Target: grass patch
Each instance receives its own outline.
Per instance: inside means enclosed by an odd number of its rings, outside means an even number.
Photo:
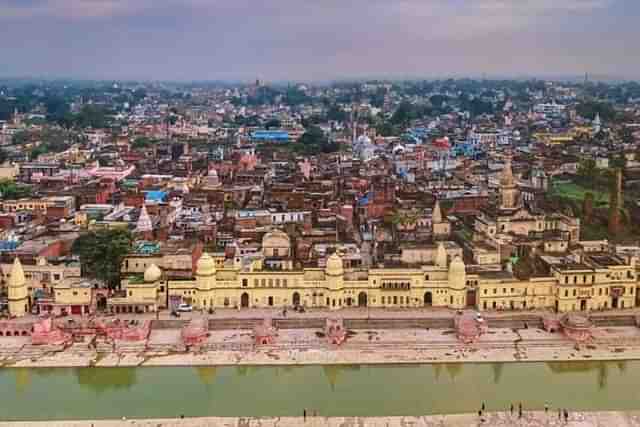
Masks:
[[[559,183],[552,186],[552,194],[567,198],[573,200],[581,202],[584,200],[586,193],[591,192],[594,196],[594,207],[608,207],[609,199],[609,192],[589,189],[574,183]]]

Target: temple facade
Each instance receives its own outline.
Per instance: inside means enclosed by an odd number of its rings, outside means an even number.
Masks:
[[[638,283],[635,263],[614,255],[590,254],[580,262],[550,256],[542,257],[542,261],[548,265],[548,274],[521,281],[508,271],[488,272],[469,271],[460,257],[449,259],[441,243],[434,263],[416,268],[377,268],[366,270],[345,270],[340,255],[334,254],[329,257],[324,268],[310,268],[299,270],[276,270],[253,265],[248,268],[217,268],[213,258],[205,252],[199,260],[194,278],[166,281],[161,270],[155,265],[149,267],[143,281],[124,283],[126,291],[118,302],[122,309],[115,312],[135,310],[151,311],[181,303],[191,304],[195,309],[287,307],[301,305],[310,308],[338,309],[348,307],[382,307],[397,308],[440,307],[454,309],[474,308],[480,310],[510,310],[549,309],[560,312],[635,308]]]
[[[580,220],[561,213],[548,214],[534,207],[525,205],[512,172],[511,159],[507,158],[500,180],[500,202],[498,207],[484,207],[476,217],[474,227],[478,232],[492,240],[500,241],[511,236],[519,236],[526,237],[552,235],[560,236],[566,241],[574,243],[580,241]]]
[[[546,273],[521,281],[509,271],[478,271],[476,266],[467,267],[460,257],[447,255],[443,243],[439,243],[434,263],[413,268],[345,269],[341,256],[335,253],[329,256],[323,268],[288,269],[272,268],[258,262],[248,265],[236,264],[220,268],[212,256],[205,252],[197,261],[196,271],[191,278],[167,279],[165,271],[153,263],[149,266],[142,277],[123,280],[123,290],[113,293],[96,295],[96,290],[65,284],[54,285],[50,301],[37,301],[40,310],[58,312],[57,308],[62,307],[70,314],[86,315],[95,312],[96,304],[102,301],[102,309],[115,313],[133,313],[154,312],[162,308],[176,309],[178,304],[190,304],[196,309],[236,308],[241,309],[301,306],[334,310],[349,307],[424,308],[439,307],[453,309],[506,310],[548,309],[559,312],[627,309],[638,305],[638,276],[634,258],[626,259],[616,255],[603,253],[584,254],[580,260],[564,256],[541,256],[539,260],[547,266]],[[19,317],[30,311],[29,298],[20,262],[16,259],[10,278],[8,301],[10,314]]]

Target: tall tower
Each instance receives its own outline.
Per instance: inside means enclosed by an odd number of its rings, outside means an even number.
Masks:
[[[513,176],[511,162],[511,158],[507,157],[500,181],[501,191],[500,193],[501,197],[500,209],[514,209],[518,206],[519,192]]]
[[[24,316],[28,311],[28,295],[25,276],[21,263],[18,257],[16,257],[11,270],[8,285],[8,299],[9,311],[11,316],[20,317]]]

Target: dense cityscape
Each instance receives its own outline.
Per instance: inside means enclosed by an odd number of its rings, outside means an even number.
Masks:
[[[5,79],[0,82],[0,252],[1,288],[0,355],[5,366],[193,366],[298,364],[303,365],[581,360],[625,360],[640,357],[640,331],[635,327],[640,287],[640,84],[633,82],[599,82],[585,77],[571,81],[467,79],[342,81],[331,83],[194,83]],[[508,421],[495,417],[492,426]]]

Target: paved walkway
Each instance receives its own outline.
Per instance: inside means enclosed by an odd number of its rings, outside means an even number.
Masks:
[[[211,418],[136,420],[84,421],[36,422],[0,422],[0,427],[121,427],[129,426],[150,427],[200,427],[209,426],[232,427],[483,427],[598,427],[640,427],[640,412],[625,413],[619,412],[584,413],[573,413],[567,422],[558,419],[557,414],[525,413],[523,418],[505,413],[492,413],[485,416],[483,421],[475,414],[415,417],[379,417],[375,418],[355,417],[309,418],[305,419],[293,417],[259,418]]]

